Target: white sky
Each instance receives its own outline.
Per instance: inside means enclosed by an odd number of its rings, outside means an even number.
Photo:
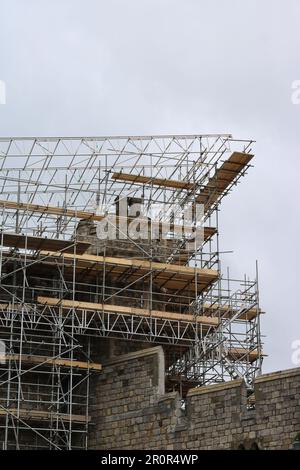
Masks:
[[[300,146],[300,105],[293,105],[291,100],[292,82],[300,78],[300,34],[299,30],[300,0],[6,0],[0,0],[0,79],[6,83],[6,105],[0,104],[0,136],[92,135],[230,133],[237,138],[252,138],[257,140],[255,165],[236,190],[223,201],[221,216],[221,250],[235,250],[226,259],[233,275],[242,276],[245,272],[253,276],[255,271],[255,259],[259,260],[261,308],[266,311],[261,330],[267,335],[265,349],[269,356],[265,363],[264,371],[293,367],[291,342],[300,338],[300,319],[298,299],[300,259],[298,246],[300,178],[299,150]]]

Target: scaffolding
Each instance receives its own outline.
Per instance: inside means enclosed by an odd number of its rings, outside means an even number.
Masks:
[[[250,391],[256,375],[260,374],[263,359],[260,322],[258,279],[231,280],[228,272],[222,275],[218,225],[220,202],[239,182],[251,165],[253,140],[234,140],[231,135],[170,135],[162,136],[55,138],[0,138],[0,225],[0,308],[1,342],[4,352],[0,356],[0,436],[3,449],[17,448],[83,449],[88,447],[88,433],[92,423],[89,415],[91,378],[102,372],[103,346],[111,338],[134,349],[160,343],[165,350],[167,390],[177,390],[184,396],[189,388],[243,377]],[[201,243],[193,235],[197,227],[196,206],[201,206]],[[182,217],[185,207],[191,208],[190,226],[184,231]],[[154,223],[153,214],[159,210]]]

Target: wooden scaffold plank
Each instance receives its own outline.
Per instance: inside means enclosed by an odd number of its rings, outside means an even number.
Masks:
[[[62,300],[55,298],[38,296],[37,302],[44,305],[53,306],[60,306],[64,308],[74,308],[80,310],[89,310],[102,311],[106,313],[111,313],[145,317],[158,318],[164,320],[171,320],[191,322],[201,323],[205,326],[217,327],[219,323],[219,319],[215,317],[195,316],[188,314],[183,314],[171,312],[152,310],[116,305],[77,301],[62,299]]]
[[[10,209],[20,210],[34,213],[34,212],[53,215],[64,216],[72,218],[101,221],[106,216],[96,214],[96,213],[79,210],[67,208],[58,207],[54,206],[47,206],[35,204],[17,202],[5,200],[0,200],[0,206]]]
[[[195,186],[195,184],[187,181],[181,180],[174,180],[163,178],[157,178],[149,176],[131,174],[120,172],[116,172],[112,174],[112,179],[132,183],[138,183],[151,186],[152,185],[159,186],[172,189],[181,189],[192,190]]]
[[[63,367],[74,368],[89,370],[102,371],[102,365],[97,363],[80,361],[63,358],[53,358],[46,356],[31,355],[21,354],[0,354],[0,363],[4,364],[8,361],[20,361],[24,363],[36,365],[54,365]]]

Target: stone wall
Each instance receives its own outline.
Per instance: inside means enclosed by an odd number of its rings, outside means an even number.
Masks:
[[[122,355],[104,364],[103,372],[92,385],[93,393],[91,407],[92,423],[88,447],[96,449],[232,449],[244,448],[249,449],[258,447],[262,449],[286,449],[290,448],[296,435],[300,430],[300,369],[294,369],[262,376],[256,380],[255,387],[256,404],[255,409],[248,409],[246,390],[243,381],[239,380],[190,390],[187,397],[185,410],[177,393],[164,394],[164,354],[161,346]]]

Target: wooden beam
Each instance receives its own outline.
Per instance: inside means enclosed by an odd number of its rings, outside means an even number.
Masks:
[[[153,185],[160,186],[173,189],[178,189],[193,190],[196,184],[181,180],[173,180],[162,178],[154,178],[150,176],[137,175],[120,172],[116,172],[112,174],[112,179],[122,181],[133,183],[137,183],[147,185]]]
[[[102,365],[96,363],[65,359],[66,358],[52,358],[47,356],[27,355],[11,354],[0,354],[0,365],[2,361],[6,361],[13,360],[17,361],[21,360],[23,364],[24,363],[32,364],[49,365],[55,365],[64,367],[68,367],[81,369],[85,369],[98,371],[102,371]]]
[[[48,206],[26,203],[17,202],[5,200],[0,200],[0,206],[10,209],[20,210],[24,211],[42,213],[80,219],[94,220],[101,221],[105,216],[103,215],[98,215],[95,213],[72,209],[67,209],[59,207],[53,206]]]
[[[152,262],[145,260],[100,256],[84,254],[85,255],[76,255],[65,253],[61,253],[46,251],[41,251],[39,255],[49,257],[60,258],[65,267],[69,265],[73,267],[74,258],[76,261],[76,268],[81,269],[103,270],[103,266],[112,266],[109,275],[112,278],[117,275],[121,274],[130,268],[131,272],[127,275],[129,279],[137,279],[147,273],[154,272],[155,282],[158,286],[165,287],[172,290],[177,290],[184,289],[192,292],[196,290],[196,286],[199,291],[206,289],[212,283],[218,278],[218,271],[211,269],[203,269],[180,265],[156,262]],[[44,262],[48,264],[51,262],[47,258]]]
[[[216,304],[211,305],[209,304],[204,304],[202,308],[204,314],[203,316],[208,318],[213,316],[215,318],[219,318],[216,316],[216,311],[219,310],[222,318],[229,318],[235,314],[238,311],[226,305],[219,306]],[[248,321],[254,319],[258,315],[264,313],[259,310],[258,312],[256,308],[251,308],[239,316],[239,320],[244,320]],[[0,309],[4,309],[6,310],[9,306],[9,304],[0,304]]]
[[[222,317],[225,318],[229,318],[235,314],[238,310],[228,305],[221,305],[221,306],[217,304],[209,305],[211,304],[204,304],[203,306],[203,310],[207,315],[212,314],[216,315],[216,311],[219,311]],[[258,313],[256,308],[251,308],[239,316],[239,319],[247,320],[251,320],[256,317]]]
[[[217,229],[214,227],[204,227],[204,240],[206,241],[210,239],[211,237],[217,233]]]
[[[90,416],[73,414],[71,415],[64,413],[49,412],[42,410],[26,409],[20,408],[20,410],[13,408],[8,408],[7,410],[0,408],[0,416],[5,416],[9,414],[13,414],[13,415],[17,416],[19,410],[19,416],[21,419],[36,420],[36,421],[51,420],[58,418],[58,420],[66,421],[70,421],[79,423],[83,423],[90,422],[91,418]]]
[[[64,308],[75,308],[81,310],[88,310],[101,311],[105,313],[111,313],[129,315],[134,315],[144,317],[158,318],[164,320],[173,320],[191,322],[196,322],[208,326],[216,327],[220,323],[217,317],[194,316],[189,314],[183,314],[171,312],[160,311],[143,309],[131,307],[115,305],[86,302],[67,300],[62,300],[55,298],[38,296],[37,302],[44,305],[55,306],[61,306]]]
[[[81,254],[85,252],[89,248],[91,244],[87,242],[83,242],[79,241],[75,243],[73,240],[63,240],[52,238],[48,238],[44,237],[27,235],[12,233],[0,233],[0,245],[8,247],[25,249],[32,250],[43,250],[58,251],[62,251],[66,253],[71,253],[75,251],[76,253]],[[74,244],[76,247],[75,249]]]
[[[40,251],[42,256],[62,257],[67,259],[90,262],[93,263],[107,264],[135,268],[142,268],[148,270],[155,270],[168,272],[176,274],[186,274],[195,276],[195,274],[200,275],[214,279],[218,276],[218,271],[211,269],[203,269],[180,265],[156,262],[152,262],[147,260],[142,260],[131,258],[125,258],[102,256],[92,255],[88,254],[76,255],[69,253],[63,253],[47,251]]]
[[[253,362],[259,358],[259,352],[256,350],[250,350],[243,348],[233,348],[233,347],[228,350],[228,357],[232,360],[244,361],[248,361]]]
[[[213,176],[209,180],[206,186],[201,190],[200,195],[196,198],[196,202],[200,204],[204,204],[204,209],[206,213],[210,208],[218,199],[223,193],[234,181],[239,174],[246,168],[253,156],[252,154],[248,154],[239,152],[233,152],[229,159],[224,162],[223,163],[220,168],[218,168]]]

